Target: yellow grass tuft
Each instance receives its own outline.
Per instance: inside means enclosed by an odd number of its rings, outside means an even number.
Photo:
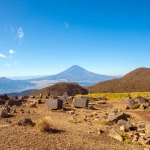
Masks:
[[[51,118],[49,117],[45,117],[38,123],[37,128],[41,131],[52,131],[53,130],[51,122]]]
[[[103,119],[95,122],[98,124],[103,125],[110,125],[110,121],[109,123],[107,120]]]

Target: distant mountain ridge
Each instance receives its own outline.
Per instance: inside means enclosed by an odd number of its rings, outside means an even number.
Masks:
[[[27,87],[35,85],[36,84],[31,83],[27,81],[16,80],[12,80],[4,77],[1,77],[0,80],[0,93],[6,93],[7,90],[7,94],[8,93],[20,90],[20,91],[25,89]]]
[[[55,75],[48,76],[40,78],[35,79],[38,80],[57,80],[64,79],[68,81],[69,82],[79,82],[77,83],[84,82],[94,83],[98,82],[111,79],[116,78],[118,77],[116,76],[110,76],[97,74],[92,72],[88,71],[85,69],[77,65],[74,65],[64,71],[59,73]],[[32,80],[31,78],[30,82]]]
[[[25,96],[29,95],[29,94],[34,92],[38,90],[36,89],[30,89],[32,90],[27,90],[17,93],[7,93],[7,94],[9,97],[14,96]]]
[[[95,93],[99,92],[103,93],[112,92],[116,93],[117,92],[150,92],[150,68],[138,68],[130,72],[121,78],[117,79],[107,80],[109,81],[100,82],[88,87],[88,90]]]

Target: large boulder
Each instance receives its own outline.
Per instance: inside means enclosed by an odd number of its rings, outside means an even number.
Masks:
[[[73,101],[73,105],[74,107],[83,108],[88,107],[88,99],[86,98],[74,98]]]
[[[12,106],[16,105],[17,106],[21,106],[22,104],[22,100],[9,100],[7,104],[8,106]]]
[[[5,94],[1,94],[0,97],[1,100],[9,100],[9,97]]]
[[[51,100],[47,100],[46,103],[47,109],[50,110],[48,109],[53,110],[62,109],[63,107],[63,100],[57,99],[49,99]]]

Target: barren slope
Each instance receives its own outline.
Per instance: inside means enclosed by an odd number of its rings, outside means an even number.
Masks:
[[[95,93],[98,92],[106,93],[107,92],[149,92],[150,90],[150,68],[139,68],[130,72],[121,78],[119,79],[114,79],[102,82],[100,82],[92,86],[88,87],[88,90]]]

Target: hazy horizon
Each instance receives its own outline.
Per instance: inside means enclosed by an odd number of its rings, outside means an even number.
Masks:
[[[51,75],[31,75],[33,76],[29,75],[27,76],[4,76],[7,78],[14,80],[21,80],[34,79],[42,77],[51,76]],[[76,65],[74,65],[70,67],[65,69],[65,70],[62,71],[64,71],[70,68],[74,66],[78,66]],[[120,77],[124,75],[119,75],[115,77]],[[55,75],[62,72],[57,72],[59,73],[53,74],[52,75]],[[88,70],[87,71],[91,72],[92,71]],[[108,75],[109,76],[114,76],[112,75]],[[82,68],[80,65],[79,68],[81,67]],[[84,69],[87,70],[85,68],[82,69]],[[100,75],[102,75],[101,73]],[[93,71],[93,73],[94,73],[94,72]],[[1,77],[0,76],[0,78],[1,78]],[[107,76],[107,75],[106,75],[106,76]]]

